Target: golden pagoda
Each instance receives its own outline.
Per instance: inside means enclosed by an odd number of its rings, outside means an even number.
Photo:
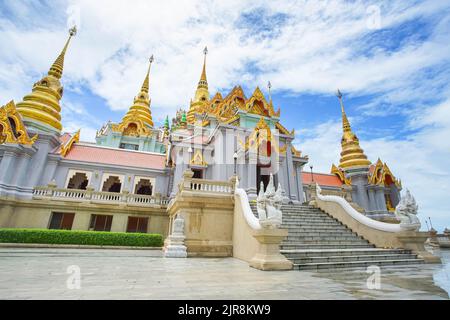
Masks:
[[[353,133],[345,111],[344,106],[342,99],[342,94],[338,89],[337,96],[339,99],[341,107],[343,128],[343,135],[341,141],[341,147],[342,147],[340,163],[339,164],[339,168],[346,169],[356,167],[368,167],[372,164],[367,158],[359,144],[359,140],[356,135]]]
[[[150,76],[151,66],[154,60],[153,54],[149,60],[149,65],[147,73],[140,91],[134,100],[133,105],[129,109],[127,113],[124,117],[121,124],[124,128],[128,127],[128,124],[133,123],[138,127],[142,127],[143,126],[152,128],[154,125],[152,118],[150,107],[151,101],[149,94],[149,80]]]
[[[23,118],[25,124],[32,126],[40,130],[48,132],[55,132],[60,133],[62,128],[60,111],[61,111],[60,101],[63,95],[63,87],[60,81],[63,73],[65,55],[72,37],[76,35],[77,30],[74,26],[69,32],[69,37],[62,51],[53,64],[48,72],[48,74],[39,81],[35,83],[31,93],[23,98],[23,101],[17,104],[17,110]]]
[[[201,114],[206,111],[206,108],[210,101],[210,95],[208,89],[208,85],[206,73],[206,57],[209,51],[206,46],[203,52],[204,54],[204,62],[201,76],[195,94],[194,99],[191,101],[190,108],[187,114],[187,122],[191,124],[195,123],[195,114]]]

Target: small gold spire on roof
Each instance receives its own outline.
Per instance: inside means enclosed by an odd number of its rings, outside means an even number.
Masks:
[[[124,117],[120,126],[124,130],[132,123],[137,126],[136,130],[132,131],[139,134],[148,133],[148,127],[153,127],[154,125],[150,108],[151,100],[149,94],[149,82],[151,67],[154,60],[154,56],[152,55],[149,60],[149,65],[146,76],[142,85],[141,90],[135,98],[133,104],[127,113]]]
[[[350,124],[346,115],[342,98],[343,96],[338,88],[336,95],[340,102],[342,116],[343,134],[341,141],[341,148],[342,146],[341,157],[339,167],[344,169],[354,167],[368,167],[371,163],[367,158],[363,151],[360,147],[359,140],[356,135],[352,132]]]

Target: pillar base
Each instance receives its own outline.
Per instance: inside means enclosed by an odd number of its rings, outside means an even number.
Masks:
[[[171,258],[187,258],[187,248],[184,244],[184,241],[185,237],[183,236],[179,236],[173,235],[168,238],[168,239],[164,248],[164,257]]]
[[[427,251],[424,246],[425,242],[429,236],[429,232],[423,232],[405,231],[398,235],[398,239],[403,245],[404,249],[412,250],[416,254],[427,263],[441,263],[440,257],[434,255]]]
[[[279,253],[280,249],[279,249],[281,242],[288,234],[288,230],[284,229],[262,229],[253,231],[253,236],[258,240],[259,246],[257,252],[250,262],[250,266],[257,269],[266,271],[273,270],[291,270],[293,267],[293,263],[286,258],[286,257]]]

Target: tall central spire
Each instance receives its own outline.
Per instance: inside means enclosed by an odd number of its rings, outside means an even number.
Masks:
[[[210,100],[210,95],[208,89],[208,85],[206,73],[206,59],[208,52],[207,46],[203,51],[204,56],[204,60],[202,72],[195,94],[194,98],[191,102],[190,108],[187,115],[187,122],[191,124],[195,123],[195,114],[201,114],[206,111],[206,107]]]
[[[62,128],[60,110],[61,112],[60,100],[63,94],[63,87],[60,82],[63,72],[65,56],[71,40],[77,33],[76,27],[72,27],[69,31],[69,37],[64,46],[63,49],[50,68],[47,76],[45,76],[39,81],[34,84],[32,92],[24,97],[22,102],[17,104],[17,109],[22,116],[27,127],[31,127],[38,131],[50,132],[59,134]]]
[[[368,167],[371,163],[367,158],[363,151],[360,147],[359,140],[356,135],[352,131],[349,121],[345,112],[343,100],[342,98],[343,96],[338,88],[336,95],[340,102],[342,116],[343,134],[341,141],[341,148],[342,146],[341,157],[339,167],[345,169],[359,167]]]
[[[133,105],[129,109],[127,113],[124,117],[122,123],[126,124],[129,123],[141,123],[149,127],[153,127],[154,123],[153,122],[150,108],[151,100],[149,94],[149,84],[151,67],[154,61],[154,56],[152,55],[149,59],[149,65],[146,76],[142,85],[141,90],[135,98]]]

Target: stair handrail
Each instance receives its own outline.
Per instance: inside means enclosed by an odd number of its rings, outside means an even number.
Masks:
[[[242,211],[245,219],[247,223],[251,228],[255,230],[259,230],[262,228],[259,219],[255,217],[255,216],[250,206],[249,201],[247,194],[245,190],[241,188],[239,188],[239,183],[237,179],[235,187],[235,195],[236,195],[241,199],[242,207]],[[237,201],[236,204],[234,205],[237,205]]]
[[[364,215],[356,210],[343,198],[338,196],[330,195],[322,195],[320,186],[316,183],[316,194],[317,198],[323,201],[328,202],[332,202],[336,203],[342,207],[346,213],[356,220],[360,223],[366,226],[377,230],[394,233],[404,231],[399,224],[395,224],[387,223],[375,220],[368,217]]]

